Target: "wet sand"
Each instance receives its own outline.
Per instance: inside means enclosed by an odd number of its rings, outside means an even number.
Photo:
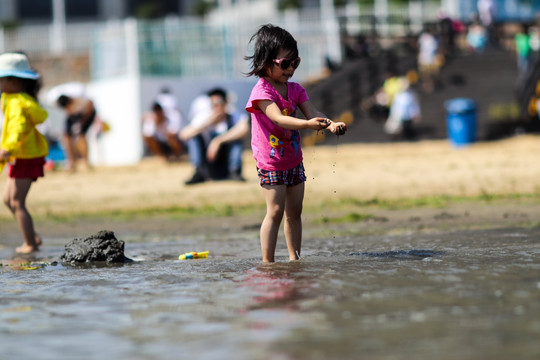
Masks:
[[[307,173],[304,219],[306,236],[328,230],[368,233],[441,230],[447,229],[534,226],[540,220],[540,164],[537,157],[540,152],[540,137],[527,135],[494,142],[478,143],[457,149],[447,141],[426,141],[414,143],[372,144],[340,144],[337,138],[335,145],[304,148],[304,161]],[[35,218],[37,228],[44,238],[71,239],[90,235],[102,229],[111,230],[118,234],[149,233],[218,236],[243,230],[256,230],[264,213],[264,205],[250,151],[246,151],[244,165],[245,183],[225,181],[186,186],[183,182],[191,176],[192,169],[188,161],[167,164],[154,158],[144,159],[139,165],[124,167],[97,167],[91,171],[80,171],[74,174],[61,171],[49,172],[32,187],[27,205]],[[17,226],[4,206],[0,210],[0,246],[11,246],[21,241]],[[380,205],[388,201],[394,205],[408,202],[413,205],[399,205],[397,210]],[[447,197],[466,197],[467,201],[443,201]],[[0,187],[4,187],[7,176],[4,172],[0,177]],[[221,216],[207,216],[216,210]]]

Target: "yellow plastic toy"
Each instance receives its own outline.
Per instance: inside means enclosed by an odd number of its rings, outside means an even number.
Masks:
[[[209,251],[206,251],[202,252],[190,252],[183,254],[179,256],[179,260],[197,259],[208,258]]]

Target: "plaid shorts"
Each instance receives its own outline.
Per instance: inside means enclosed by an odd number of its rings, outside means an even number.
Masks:
[[[280,171],[277,170],[273,171],[269,171],[257,168],[260,184],[261,186],[266,185],[287,185],[287,187],[291,187],[299,184],[306,181],[305,170],[302,162],[294,168],[288,170]]]

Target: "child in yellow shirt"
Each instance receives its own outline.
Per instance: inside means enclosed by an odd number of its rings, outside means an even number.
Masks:
[[[3,192],[3,201],[16,218],[24,238],[24,243],[15,249],[17,253],[31,253],[38,250],[42,240],[35,232],[32,218],[26,207],[26,198],[32,183],[44,175],[45,157],[48,153],[47,141],[43,135],[36,129],[36,125],[43,123],[47,119],[48,113],[36,102],[39,74],[30,68],[27,57],[19,53],[5,53],[0,56],[0,89],[2,93],[0,103],[4,118],[0,146],[0,163],[2,168],[7,162],[9,169],[9,179]]]

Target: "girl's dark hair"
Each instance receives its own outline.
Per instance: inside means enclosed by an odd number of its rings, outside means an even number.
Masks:
[[[30,79],[12,76],[8,78],[16,79],[19,81],[22,86],[22,92],[29,94],[32,97],[37,101],[38,94],[40,89],[41,89],[41,81],[38,77],[38,79]]]
[[[41,77],[37,79],[21,79],[24,83],[24,91],[35,99],[37,100],[37,97],[42,85]]]
[[[264,67],[273,65],[273,59],[275,59],[281,49],[289,52],[289,57],[294,58],[298,57],[298,52],[297,43],[293,36],[287,31],[271,24],[267,24],[260,27],[258,31],[250,38],[250,43],[254,42],[254,52],[252,56],[245,56],[245,60],[251,60],[251,71],[246,74],[248,76],[254,76],[263,77],[267,75],[266,68]]]

